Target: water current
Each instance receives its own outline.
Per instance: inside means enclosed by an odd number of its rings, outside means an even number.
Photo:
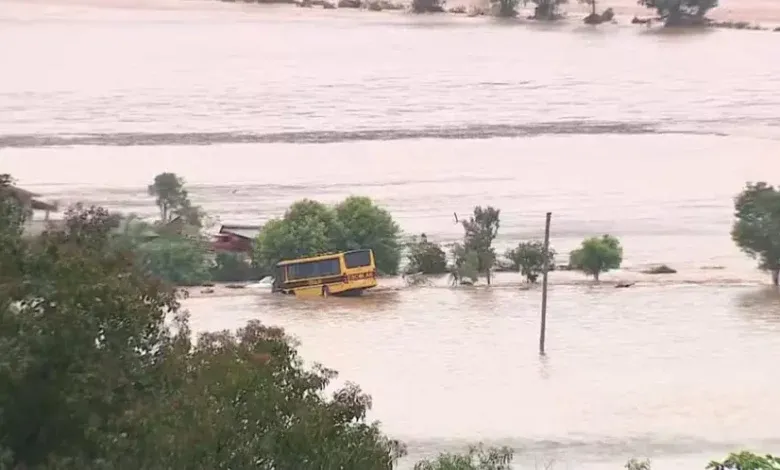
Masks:
[[[14,174],[23,186],[64,204],[80,200],[152,216],[156,211],[144,188],[156,173],[171,170],[187,178],[194,201],[224,222],[260,222],[281,214],[289,203],[304,196],[332,202],[352,193],[371,196],[390,210],[404,229],[448,244],[461,235],[452,213],[465,214],[476,204],[491,204],[502,209],[499,250],[542,232],[545,211],[553,211],[552,244],[563,256],[585,236],[610,232],[622,238],[626,252],[624,268],[604,278],[638,281],[631,289],[592,285],[574,273],[552,273],[547,358],[536,355],[540,291],[519,289],[517,276],[500,273],[495,288],[451,289],[443,278],[428,288],[410,289],[391,279],[373,295],[361,299],[298,301],[264,294],[189,299],[195,331],[240,327],[249,318],[284,326],[301,340],[304,357],[340,370],[342,379],[358,382],[374,397],[373,417],[381,420],[387,432],[408,442],[413,459],[478,441],[514,446],[526,466],[595,470],[619,468],[629,456],[649,456],[657,469],[702,468],[707,459],[747,445],[766,452],[779,450],[776,361],[780,354],[780,297],[729,240],[732,197],[747,180],[772,179],[780,173],[780,34],[734,31],[671,34],[620,25],[591,30],[572,23],[551,27],[478,18],[414,17],[403,14],[258,7],[254,5],[184,2],[175,8],[112,8],[0,1],[0,171]],[[668,263],[680,272],[655,278],[638,272],[649,263]]]

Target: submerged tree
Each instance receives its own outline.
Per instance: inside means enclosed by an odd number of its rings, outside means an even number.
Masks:
[[[408,244],[408,264],[406,270],[408,274],[422,273],[423,274],[443,274],[448,272],[447,265],[446,254],[438,244],[429,241],[424,233],[419,238],[415,237]]]
[[[560,6],[568,3],[568,0],[531,0],[529,1],[535,5],[534,12],[532,18],[538,20],[545,20],[550,21],[560,19],[562,16],[559,11]],[[524,0],[528,2],[529,0]]]
[[[526,279],[529,283],[535,283],[544,270],[545,262],[545,254],[543,242],[539,241],[520,242],[517,247],[507,251],[505,255],[512,263],[512,267],[520,272]],[[549,247],[546,258],[548,269],[552,269],[554,263],[555,251]]]
[[[517,8],[520,3],[520,0],[491,0],[491,5],[498,5],[498,9],[497,16],[509,18],[516,17],[518,14]]]
[[[735,197],[734,203],[736,219],[731,231],[731,237],[741,250],[753,258],[759,260],[759,268],[770,272],[772,277],[772,284],[778,285],[780,278],[780,191],[764,182],[748,183],[743,191]]]
[[[614,17],[614,12],[612,8],[608,8],[601,13],[602,14],[597,13],[597,0],[579,0],[579,2],[591,6],[591,13],[583,19],[584,23],[592,25],[597,25],[606,22],[612,21]]]
[[[618,239],[610,235],[604,235],[601,237],[594,237],[585,239],[582,243],[580,248],[573,250],[570,254],[570,265],[572,269],[580,270],[593,277],[597,282],[601,273],[606,272],[610,270],[619,268],[622,262],[623,250]]]
[[[433,13],[444,12],[444,5],[446,0],[413,0],[412,5],[412,11],[415,13]]]
[[[479,273],[479,256],[477,252],[467,248],[463,245],[459,243],[455,243],[452,248],[452,252],[455,264],[450,267],[450,275],[452,284],[457,285],[468,284],[473,285],[478,281]]]
[[[492,244],[497,235],[500,224],[500,210],[488,206],[483,209],[481,206],[477,206],[468,220],[461,222],[465,232],[463,246],[465,252],[476,254],[477,260],[477,271],[486,275],[488,285],[491,285],[491,273],[496,260],[496,254]]]
[[[705,16],[708,11],[718,6],[718,0],[638,0],[639,4],[648,8],[655,9],[660,17],[664,20],[667,26],[679,26],[703,24],[706,22]]]
[[[388,211],[374,204],[369,198],[352,196],[346,199],[333,208],[319,202],[305,199],[292,204],[282,218],[269,220],[264,226],[256,240],[253,259],[257,265],[268,272],[279,260],[299,258],[332,252],[369,248],[374,251],[377,268],[380,272],[387,274],[396,274],[400,263],[401,247],[399,240],[400,229]]]
[[[401,251],[402,247],[399,241],[400,228],[391,215],[387,210],[377,205],[369,197],[355,196],[350,196],[335,206],[335,215],[340,231],[336,244],[337,249],[345,251],[350,250],[369,248],[373,250],[376,262],[377,270],[384,274],[397,274],[401,258]]]

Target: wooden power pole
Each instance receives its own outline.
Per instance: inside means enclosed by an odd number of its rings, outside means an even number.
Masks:
[[[551,212],[547,212],[546,216],[543,258],[542,298],[541,309],[541,320],[539,344],[539,352],[541,356],[545,355],[546,320],[548,282],[549,260],[549,245],[551,218]]]

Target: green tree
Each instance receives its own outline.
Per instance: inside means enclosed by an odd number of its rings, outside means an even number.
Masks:
[[[297,258],[333,252],[365,248],[371,248],[374,252],[378,271],[388,274],[397,274],[400,259],[401,247],[398,239],[400,230],[387,211],[374,205],[369,198],[359,197],[349,197],[333,208],[318,202],[309,200],[302,200],[293,204],[281,219],[273,219],[265,224],[256,242],[254,252],[254,262],[268,272],[279,260]]]
[[[706,469],[711,470],[780,470],[780,457],[776,457],[772,455],[758,455],[751,452],[743,451],[730,454],[723,462],[713,461],[707,465]]]
[[[341,236],[341,232],[334,214],[330,208],[323,204],[312,200],[305,199],[292,204],[281,219],[272,219],[263,226],[254,246],[254,262],[266,272],[270,272],[275,264],[280,260],[297,258],[337,251],[337,242]]]
[[[453,285],[469,284],[473,284],[478,281],[479,273],[479,256],[477,252],[468,249],[463,245],[459,243],[455,243],[452,248],[452,252],[454,260],[454,265],[450,267],[450,276]]]
[[[580,270],[593,277],[597,282],[601,273],[606,272],[610,270],[619,268],[622,262],[623,251],[618,239],[610,235],[604,235],[601,237],[593,237],[585,239],[582,243],[580,248],[573,250],[570,254],[570,265],[572,269]]]
[[[176,217],[181,217],[187,224],[199,227],[202,225],[202,221],[203,213],[199,206],[194,206],[190,200],[188,192],[185,188],[185,181],[174,173],[165,172],[157,175],[154,180],[153,184],[149,185],[147,189],[149,195],[156,197],[156,203],[160,211],[160,219],[162,223],[167,223]]]
[[[173,291],[146,278],[133,267],[132,254],[115,252],[107,234],[115,227],[115,219],[102,209],[91,208],[68,212],[64,231],[49,231],[33,240],[22,240],[17,230],[19,220],[4,214],[0,223],[0,237],[11,242],[11,250],[4,242],[0,262],[0,448],[6,448],[11,468],[111,468],[99,462],[107,441],[119,438],[126,429],[123,416],[132,403],[144,396],[148,382],[147,372],[154,369],[158,354],[169,340],[164,321],[166,315],[178,307]]]
[[[488,206],[483,209],[480,205],[474,208],[473,214],[469,219],[461,222],[465,232],[463,246],[466,252],[471,252],[476,253],[478,264],[477,268],[479,273],[485,273],[488,285],[491,285],[491,276],[492,268],[496,260],[496,254],[492,244],[497,235],[500,223],[500,210]]]
[[[639,4],[648,8],[655,9],[660,17],[664,20],[667,26],[673,26],[703,24],[705,23],[705,16],[708,11],[718,6],[718,0],[638,0]]]
[[[780,192],[772,186],[762,182],[748,183],[742,192],[737,195],[734,200],[735,214],[736,219],[731,230],[731,236],[733,240],[741,250],[753,258],[758,260],[760,269],[770,271],[772,278],[772,283],[777,286],[780,275]]]
[[[408,264],[406,270],[408,274],[422,273],[425,274],[443,274],[448,272],[446,254],[438,244],[429,241],[424,233],[417,237],[413,238],[408,245]]]
[[[246,255],[242,253],[221,252],[216,254],[214,262],[214,266],[210,269],[210,280],[217,282],[239,282],[259,279],[262,275],[261,271],[253,267],[250,260],[247,259]]]
[[[206,260],[206,247],[203,241],[172,237],[159,237],[142,243],[136,247],[136,255],[140,267],[146,271],[149,275],[177,286],[190,286],[199,285],[210,279],[209,272],[209,266]]]
[[[374,204],[369,197],[351,196],[335,206],[335,214],[341,233],[335,245],[342,251],[369,248],[373,250],[378,271],[384,274],[397,274],[401,257],[401,245],[399,241],[400,229],[388,211]]]
[[[511,470],[511,463],[513,459],[513,450],[507,447],[495,448],[484,448],[481,444],[477,446],[471,446],[468,451],[464,454],[443,453],[433,460],[424,460],[419,462],[414,466],[414,470]]]
[[[513,269],[517,269],[530,283],[535,283],[544,270],[545,260],[544,243],[539,241],[520,242],[517,247],[507,251],[505,255],[512,263]],[[547,263],[548,269],[554,268],[555,251],[550,248],[547,253]]]

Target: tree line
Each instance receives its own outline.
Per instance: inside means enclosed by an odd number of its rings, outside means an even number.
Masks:
[[[116,233],[118,218],[103,208],[77,206],[68,210],[64,223],[32,238],[23,235],[27,214],[9,190],[9,178],[0,178],[0,470],[226,469],[298,470],[303,469],[390,470],[406,453],[404,444],[385,435],[378,424],[367,419],[372,399],[351,383],[328,395],[323,392],[338,373],[322,366],[306,368],[297,351],[297,343],[281,329],[252,321],[237,331],[203,333],[195,340],[175,287],[150,274],[132,249]],[[512,449],[476,447],[463,454],[446,454],[416,463],[416,470],[509,470],[513,456]],[[707,466],[716,470],[777,469],[780,459],[741,452]],[[630,461],[627,468],[641,470],[649,468],[649,462]]]
[[[658,19],[668,26],[685,26],[704,25],[708,23],[706,16],[707,12],[718,6],[718,0],[638,0],[638,4],[654,11]],[[532,6],[533,14],[527,19],[543,21],[557,21],[564,17],[562,10],[563,6],[569,3],[569,0],[491,0],[490,4],[495,10],[496,15],[502,17],[515,17],[519,15],[518,8]],[[588,24],[597,24],[612,21],[614,17],[613,8],[607,8],[599,14],[598,9],[599,0],[577,0],[578,3],[590,6],[590,14],[582,20]],[[436,13],[445,11],[446,0],[412,0],[411,10],[416,13]],[[453,8],[453,12],[465,12],[465,8],[461,10]],[[361,1],[356,1],[358,7]]]
[[[448,274],[453,285],[473,284],[483,277],[489,285],[496,269],[520,272],[529,283],[536,282],[546,265],[542,241],[537,239],[524,240],[503,253],[503,260],[499,258],[493,245],[500,228],[500,210],[490,206],[476,206],[469,217],[459,222],[463,229],[463,237],[446,250],[423,234],[404,240],[402,231],[389,212],[366,197],[352,196],[332,206],[306,199],[293,203],[281,217],[269,220],[262,228],[250,254],[224,253],[210,254],[209,241],[201,231],[210,221],[205,212],[191,201],[184,179],[173,173],[163,173],[156,176],[146,190],[159,209],[159,218],[150,222],[133,215],[112,214],[114,243],[122,245],[134,253],[140,266],[159,279],[181,286],[192,286],[206,283],[257,280],[273,272],[273,267],[277,261],[370,247],[374,251],[378,270],[387,275]],[[772,283],[778,285],[780,278],[780,190],[764,182],[749,183],[734,199],[735,220],[731,233],[732,239],[741,250],[759,262],[759,268],[770,272]],[[618,238],[607,235],[585,238],[577,249],[571,251],[563,268],[580,271],[598,280],[601,274],[620,267],[623,259],[623,249]],[[548,269],[555,270],[556,250],[551,246],[546,256]],[[12,182],[10,175],[0,175],[0,183],[8,187]]]

